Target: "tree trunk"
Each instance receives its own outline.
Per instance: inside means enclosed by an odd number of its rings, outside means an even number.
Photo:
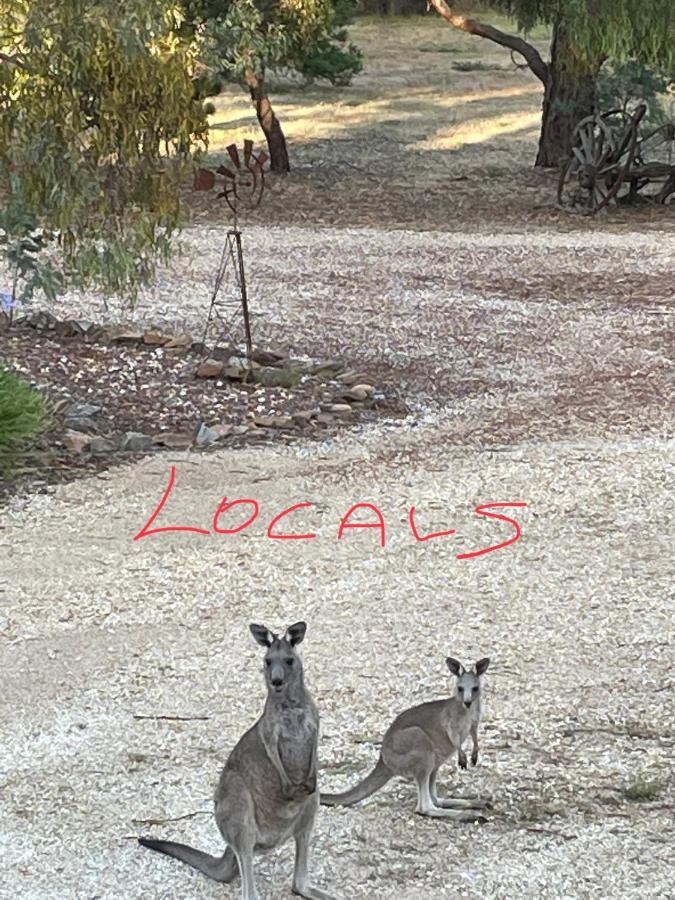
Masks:
[[[570,158],[573,132],[579,120],[593,113],[596,107],[596,82],[600,61],[593,69],[582,71],[575,69],[572,49],[563,28],[557,25],[554,30],[549,68],[549,74],[545,87],[541,133],[535,166],[548,167],[560,167]]]
[[[428,2],[449,25],[466,33],[487,39],[507,48],[523,57],[528,67],[543,84],[545,90],[539,148],[535,165],[545,167],[559,167],[571,157],[572,135],[579,120],[595,112],[596,96],[596,82],[602,59],[584,69],[575,65],[573,46],[563,26],[558,23],[554,27],[550,64],[545,63],[535,46],[517,36],[508,34],[496,28],[458,13],[453,13],[446,0],[428,0]]]
[[[245,80],[250,92],[251,98],[255,106],[258,120],[266,138],[270,156],[270,167],[272,172],[279,173],[285,173],[290,171],[290,166],[285,136],[273,109],[267,93],[263,75],[254,73],[250,70],[245,73]]]

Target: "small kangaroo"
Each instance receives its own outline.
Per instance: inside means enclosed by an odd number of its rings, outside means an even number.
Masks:
[[[329,894],[311,885],[308,879],[308,859],[309,845],[319,801],[317,786],[317,750],[319,730],[319,713],[304,685],[302,662],[295,649],[305,636],[306,623],[298,622],[288,628],[281,638],[263,625],[251,624],[250,631],[257,642],[266,648],[264,673],[267,687],[267,698],[262,716],[239,740],[226,761],[214,797],[216,823],[227,845],[222,857],[216,857],[182,844],[140,837],[141,845],[178,859],[219,882],[231,882],[240,871],[242,879],[242,900],[259,900],[253,873],[253,856],[282,844],[292,836],[296,847],[292,892],[309,900],[335,900]]]
[[[480,720],[481,706],[481,677],[488,667],[490,661],[489,658],[483,658],[476,663],[472,670],[467,671],[457,659],[448,657],[445,662],[452,673],[457,677],[457,696],[463,703],[465,708],[471,710],[470,734],[472,739],[471,765],[477,766],[479,745],[478,738],[478,728]],[[461,768],[467,769],[467,757],[460,744],[458,751],[458,763]]]
[[[414,779],[418,789],[416,813],[435,818],[448,818],[463,822],[486,821],[485,817],[474,811],[488,808],[489,802],[484,800],[442,799],[436,795],[436,776],[441,765],[457,751],[459,764],[465,769],[467,761],[462,746],[470,732],[473,740],[472,764],[476,764],[478,757],[478,739],[477,734],[480,712],[481,677],[488,668],[490,658],[483,658],[467,670],[455,658],[447,658],[446,663],[450,671],[457,679],[457,692],[448,699],[427,702],[408,709],[396,718],[385,733],[378,762],[370,774],[350,790],[337,794],[320,794],[320,804],[328,806],[350,806],[370,796],[387,783],[392,777],[401,776]]]

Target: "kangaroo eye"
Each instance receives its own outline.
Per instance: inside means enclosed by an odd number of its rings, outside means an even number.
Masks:
[[[478,692],[478,686],[473,686],[472,690],[474,694]]]
[[[271,660],[268,658],[265,659],[265,664],[267,667],[271,666]]]
[[[288,666],[292,666],[294,663],[294,659],[292,658],[286,658],[286,660],[285,661]]]

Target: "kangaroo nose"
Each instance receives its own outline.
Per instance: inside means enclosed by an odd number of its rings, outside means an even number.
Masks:
[[[272,684],[274,687],[278,687],[282,686],[283,682],[283,679],[276,677],[272,679]]]
[[[468,708],[471,706],[472,701],[470,700],[465,700],[464,703],[465,707]]]

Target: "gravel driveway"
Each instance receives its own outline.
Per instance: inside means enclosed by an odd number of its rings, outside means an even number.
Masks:
[[[136,846],[138,833],[174,838],[216,852],[221,844],[211,814],[211,793],[227,751],[260,711],[264,695],[259,651],[247,632],[250,620],[279,628],[302,617],[310,624],[303,648],[307,679],[322,714],[321,779],[327,790],[343,789],[368,770],[377,756],[377,741],[397,710],[447,691],[446,654],[470,660],[489,654],[478,769],[443,772],[441,790],[493,797],[489,824],[461,827],[415,817],[413,786],[395,781],[358,808],[321,810],[311,865],[317,881],[341,898],[636,898],[673,896],[674,708],[673,698],[675,458],[673,436],[673,234],[486,235],[252,228],[258,262],[250,275],[263,338],[346,356],[386,377],[412,410],[410,418],[343,432],[335,441],[207,454],[161,455],[27,499],[15,498],[0,514],[0,645],[2,677],[0,767],[0,896],[10,898],[237,898],[239,886],[223,887]],[[189,234],[187,256],[164,273],[160,290],[144,295],[136,316],[149,323],[198,321],[200,290],[212,268],[204,253],[212,234]],[[238,536],[164,533],[132,541],[162,496],[174,464],[175,488],[156,524],[207,527],[222,496],[256,498],[261,518]],[[522,525],[521,541],[477,559],[456,556],[512,537],[511,526],[474,515],[476,504],[524,500],[528,508],[505,511]],[[257,862],[262,898],[290,897],[291,845]],[[341,517],[361,500],[377,504],[386,520],[386,547],[370,529],[336,536]],[[314,504],[292,518],[297,530],[317,532],[312,541],[272,541],[264,535],[271,517],[299,501]],[[408,510],[414,504],[420,532],[457,529],[453,536],[416,544],[409,530]],[[71,314],[92,313],[92,299],[68,297]]]

